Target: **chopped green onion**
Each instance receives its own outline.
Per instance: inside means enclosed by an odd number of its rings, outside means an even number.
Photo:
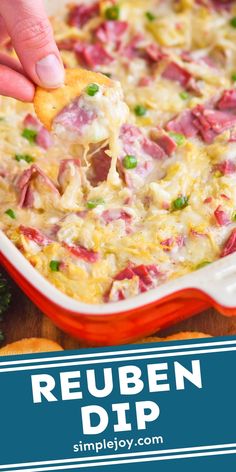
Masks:
[[[114,20],[118,20],[120,16],[120,9],[118,5],[113,5],[115,6],[108,7],[105,12],[105,15],[106,19],[116,21]]]
[[[178,146],[180,146],[184,144],[185,144],[185,136],[182,134],[170,131],[169,133],[170,137],[172,137]]]
[[[28,140],[31,144],[35,143],[37,136],[37,131],[27,128],[25,128],[22,133],[22,137],[23,137]]]
[[[190,96],[188,92],[184,91],[179,94],[179,95],[182,100],[187,100]]]
[[[56,260],[52,260],[50,263],[50,267],[51,271],[56,272],[58,272],[60,268],[60,262]]]
[[[86,89],[86,93],[90,96],[94,96],[98,93],[99,89],[99,86],[97,84],[93,83],[92,83],[88,85]]]
[[[104,201],[101,197],[100,199],[96,199],[87,201],[87,206],[89,209],[93,209],[100,205],[103,205],[104,203]]]
[[[147,111],[147,109],[142,105],[137,105],[134,109],[135,114],[138,116],[140,116],[140,117],[145,115]]]
[[[180,196],[182,197],[179,197],[175,200],[172,203],[172,210],[174,211],[183,209],[188,206],[189,197],[184,196]]]
[[[19,162],[23,160],[24,161],[28,163],[30,163],[34,162],[34,158],[31,156],[27,154],[16,154],[15,156],[15,160]]]
[[[132,155],[126,155],[123,160],[123,166],[127,169],[133,169],[137,167],[137,163],[138,163],[136,156]]]
[[[230,25],[234,28],[236,28],[236,17],[233,17],[230,21]]]
[[[16,219],[16,217],[15,212],[11,209],[9,209],[5,211],[6,216],[7,215],[12,219]]]
[[[195,269],[196,270],[203,268],[211,263],[211,262],[206,260],[204,261],[203,261],[196,266]]]
[[[145,14],[147,19],[150,21],[154,21],[156,18],[156,17],[151,11],[147,11]]]
[[[235,82],[236,82],[236,73],[233,73],[231,77],[232,81]]]

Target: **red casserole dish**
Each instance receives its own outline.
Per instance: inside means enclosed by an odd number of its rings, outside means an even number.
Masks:
[[[90,345],[112,345],[130,342],[194,315],[210,306],[214,306],[218,311],[227,316],[236,315],[236,255],[232,255],[213,263],[209,266],[188,275],[162,285],[157,288],[133,298],[115,303],[99,305],[81,303],[65,295],[52,285],[38,272],[32,266],[6,236],[0,230],[0,261],[12,277],[30,299],[60,328],[72,336],[82,340]]]
[[[189,317],[209,307],[213,306],[224,315],[229,316],[236,315],[236,254],[229,256],[193,273],[162,285],[155,289],[131,299],[102,305],[85,304],[68,297],[53,286],[37,272],[4,234],[0,230],[0,261],[12,277],[31,300],[60,328],[72,336],[81,339],[91,345],[111,345],[131,342]],[[46,4],[49,14],[57,14],[69,0],[46,0]]]

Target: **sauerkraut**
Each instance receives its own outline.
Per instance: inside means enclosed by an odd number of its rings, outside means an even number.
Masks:
[[[64,293],[88,304],[123,300],[154,288],[167,281],[198,269],[236,250],[236,8],[231,0],[165,0],[121,0],[116,3],[104,0],[98,2],[90,1],[69,7],[65,18],[51,18],[56,38],[66,67],[82,66],[109,75],[113,80],[121,83],[129,113],[121,109],[121,121],[114,136],[113,118],[117,112],[117,101],[111,97],[109,111],[88,130],[90,145],[85,148],[81,142],[50,133],[39,123],[34,114],[33,107],[8,98],[1,98],[0,131],[0,227],[38,271]],[[98,94],[90,100],[99,116],[101,98]],[[106,135],[108,116],[111,132]]]

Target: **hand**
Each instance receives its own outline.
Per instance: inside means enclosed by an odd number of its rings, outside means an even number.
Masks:
[[[19,60],[15,60],[0,52],[0,94],[13,97],[22,101],[31,102],[34,96],[35,88],[34,84],[42,85],[47,88],[56,88],[62,85],[64,81],[64,69],[60,55],[54,39],[51,25],[44,9],[43,0],[0,0],[0,43],[10,37],[14,48],[18,56]]]

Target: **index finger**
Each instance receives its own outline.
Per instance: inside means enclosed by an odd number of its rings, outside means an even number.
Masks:
[[[44,7],[42,0],[8,0],[1,0],[0,5],[0,13],[3,18],[15,49],[22,65],[25,71],[31,80],[39,85],[50,88],[55,88],[61,86],[64,81],[64,69],[60,55],[54,39],[52,28]]]

